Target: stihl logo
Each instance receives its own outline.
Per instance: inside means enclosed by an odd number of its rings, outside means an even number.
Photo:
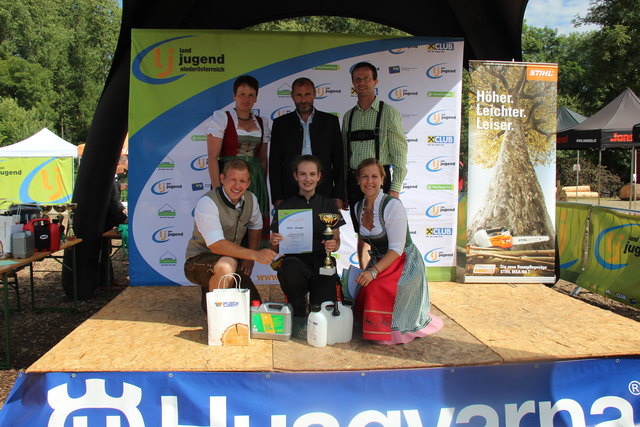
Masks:
[[[557,66],[527,66],[527,80],[552,81],[557,81]]]
[[[548,70],[535,70],[535,69],[530,71],[530,75],[533,76],[542,76],[551,77],[553,76],[553,72]]]

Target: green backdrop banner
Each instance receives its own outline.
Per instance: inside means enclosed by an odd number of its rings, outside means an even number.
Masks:
[[[592,205],[558,202],[556,206],[556,221],[558,245],[560,261],[560,278],[574,283],[582,271],[585,259],[585,247],[587,235],[587,222]]]
[[[635,307],[640,306],[640,287],[638,277],[640,277],[640,216],[601,207],[593,206],[590,215],[589,250],[586,269],[578,278],[577,285]]]

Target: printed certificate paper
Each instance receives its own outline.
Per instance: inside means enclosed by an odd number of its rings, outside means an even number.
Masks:
[[[279,232],[283,236],[283,240],[279,243],[280,253],[285,254],[311,253],[312,249],[313,227],[312,209],[296,209],[294,210],[278,210],[278,216],[279,220],[278,224]]]

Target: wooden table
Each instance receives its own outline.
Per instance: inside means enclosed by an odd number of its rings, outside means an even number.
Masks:
[[[116,249],[109,254],[112,259],[119,251],[123,250],[124,243],[122,240],[122,234],[118,230],[118,228],[114,228],[107,231],[102,234],[103,239],[108,239],[111,241],[112,249],[114,248]],[[120,240],[120,245],[114,246],[113,244],[113,240]]]
[[[52,251],[34,252],[33,255],[27,258],[16,258],[1,260],[5,262],[0,267],[0,273],[2,276],[2,291],[4,324],[5,346],[5,360],[0,362],[0,368],[9,368],[11,361],[11,338],[9,296],[9,288],[13,286],[17,295],[17,309],[20,310],[20,305],[19,292],[17,278],[12,281],[10,274],[28,265],[30,270],[31,304],[33,310],[50,311],[77,311],[77,286],[75,256],[75,247],[83,240],[79,238],[65,241],[57,251]],[[49,258],[54,259],[61,264],[62,268],[66,268],[72,272],[73,296],[72,308],[48,307],[36,307],[34,293],[33,263],[44,259]],[[63,256],[55,254],[66,249],[72,249],[71,265],[66,265],[63,260]]]

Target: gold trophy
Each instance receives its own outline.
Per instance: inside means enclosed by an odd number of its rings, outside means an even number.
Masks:
[[[75,239],[75,234],[73,228],[73,220],[74,212],[77,207],[77,203],[67,203],[66,208],[68,212],[68,216],[66,232],[67,240],[71,240]]]
[[[341,218],[341,215],[338,213],[320,213],[319,216],[320,220],[327,226],[323,232],[324,240],[330,240],[333,238],[334,234],[332,227],[336,225]],[[329,276],[336,273],[336,269],[333,264],[330,254],[328,251],[324,262],[324,266],[319,269],[319,274]]]

